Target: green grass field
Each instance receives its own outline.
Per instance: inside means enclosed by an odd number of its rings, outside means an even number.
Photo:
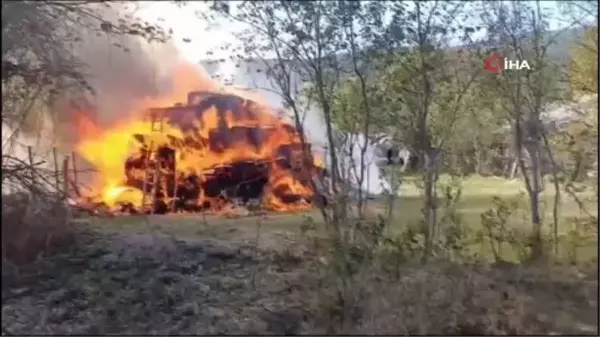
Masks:
[[[300,229],[306,218],[310,217],[319,224],[322,220],[317,210],[300,213],[271,213],[261,216],[246,216],[230,218],[219,215],[180,214],[145,216],[126,216],[107,219],[92,219],[93,227],[109,232],[126,234],[157,233],[185,237],[201,236],[229,240],[253,240],[259,235],[264,244],[277,243],[277,238],[283,236],[289,237],[300,234]],[[470,177],[462,181],[462,196],[458,205],[463,224],[473,229],[481,228],[481,214],[492,207],[492,197],[497,196],[504,198],[519,198],[519,193],[526,193],[521,180],[509,180],[497,178]],[[422,198],[414,179],[408,178],[404,182],[394,208],[393,221],[389,230],[391,234],[399,232],[409,224],[417,222],[421,219]],[[560,215],[559,234],[565,233],[569,228],[570,218],[584,215],[576,202],[563,192]],[[552,209],[554,194],[553,185],[547,182],[543,194],[542,208],[544,219],[544,228],[548,233],[552,227]],[[530,227],[527,197],[523,194],[519,208],[511,219],[513,225],[527,233]],[[385,213],[385,199],[370,200],[368,206],[372,214]],[[584,247],[582,254],[597,256],[597,246]],[[590,201],[585,204],[587,210],[593,214],[597,214],[597,204]],[[448,177],[443,177],[439,180],[442,185],[448,181]],[[584,192],[580,197],[587,197]],[[445,210],[440,209],[440,214]]]

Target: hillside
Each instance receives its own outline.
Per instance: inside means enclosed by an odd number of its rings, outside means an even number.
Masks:
[[[570,57],[570,52],[573,46],[578,43],[582,42],[584,34],[584,29],[580,27],[576,28],[568,29],[560,31],[551,31],[547,33],[548,37],[554,39],[554,43],[550,44],[548,48],[548,55],[551,60],[561,63],[565,64],[569,61]]]

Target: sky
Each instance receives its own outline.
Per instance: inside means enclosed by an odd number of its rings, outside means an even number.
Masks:
[[[243,30],[244,26],[239,23],[225,23],[220,27],[210,27],[210,31],[207,31],[208,26],[206,22],[198,18],[197,13],[202,12],[207,10],[207,4],[203,2],[197,2],[191,1],[182,6],[179,6],[171,2],[164,1],[150,1],[146,2],[139,2],[139,10],[138,14],[144,19],[150,21],[156,21],[162,18],[161,22],[165,27],[173,29],[174,41],[183,56],[190,61],[196,63],[201,60],[209,58],[206,51],[212,50],[216,51],[212,58],[221,59],[229,56],[227,51],[222,51],[218,48],[224,43],[235,43],[235,32]],[[556,11],[559,5],[559,1],[542,1],[542,6],[552,11]],[[566,26],[560,19],[552,19],[550,22],[550,29],[553,30]],[[184,42],[183,39],[191,39],[189,43]]]
[[[210,27],[210,32],[207,31],[208,26],[206,22],[197,17],[197,12],[207,11],[207,4],[203,2],[190,2],[183,6],[178,6],[170,2],[164,1],[149,1],[147,2],[140,2],[138,15],[144,19],[152,22],[162,18],[163,26],[173,29],[173,40],[183,57],[192,62],[197,64],[200,60],[208,58],[206,52],[213,49],[216,50],[213,58],[222,58],[230,55],[225,51],[221,51],[219,48],[223,43],[235,41],[234,32],[245,28],[241,25],[227,25],[223,27]],[[191,39],[189,43],[183,41],[183,39]]]

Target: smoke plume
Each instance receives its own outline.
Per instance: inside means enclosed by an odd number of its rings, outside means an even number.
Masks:
[[[108,127],[137,113],[143,103],[155,101],[164,96],[173,96],[173,91],[182,85],[175,76],[182,71],[183,63],[176,47],[170,42],[162,43],[156,42],[150,43],[139,36],[97,33],[90,31],[82,32],[83,38],[78,47],[78,55],[85,66],[86,80],[95,93],[84,95],[80,93],[64,97],[57,105],[57,122],[56,129],[60,143],[71,144],[77,140],[78,134],[75,129],[74,116],[83,117],[100,127]],[[94,8],[107,22],[118,22],[123,19],[131,21],[131,17],[135,15],[133,7],[122,4],[113,4],[109,7],[99,6]],[[203,79],[197,79],[199,83],[203,80],[210,82],[207,77]],[[197,73],[197,69],[187,69]],[[169,105],[175,102],[164,102]],[[197,82],[195,88],[201,85]]]

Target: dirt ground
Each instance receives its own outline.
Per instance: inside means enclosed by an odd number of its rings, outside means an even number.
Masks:
[[[3,266],[2,287],[2,334],[188,334],[192,335],[239,334],[271,334],[275,335],[333,333],[388,334],[587,334],[598,335],[598,266],[588,266],[584,271],[570,267],[552,269],[516,266],[466,266],[440,261],[424,266],[408,263],[402,266],[397,279],[384,275],[374,267],[361,272],[357,277],[356,312],[350,324],[343,325],[337,321],[340,305],[335,299],[335,284],[324,274],[323,261],[293,234],[275,230],[256,236],[256,226],[247,228],[239,236],[225,226],[218,229],[207,226],[195,233],[185,230],[168,234],[159,230],[143,233],[137,230],[126,230],[122,224],[121,231],[105,231],[91,235],[83,248],[71,253],[44,259],[17,272],[8,266]]]

